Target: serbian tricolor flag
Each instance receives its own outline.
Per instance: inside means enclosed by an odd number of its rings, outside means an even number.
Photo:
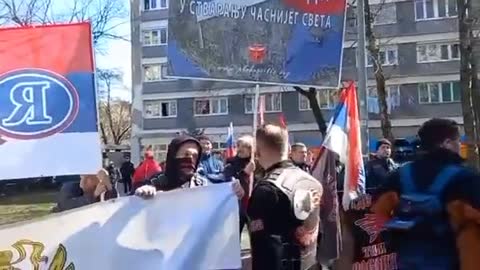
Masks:
[[[323,144],[325,149],[337,154],[341,163],[345,165],[345,178],[343,182],[343,194],[342,203],[345,210],[349,209],[350,201],[357,198],[361,194],[365,193],[365,174],[362,153],[360,126],[360,122],[355,84],[352,82],[342,93],[334,115],[329,124]]]
[[[312,175],[321,182],[324,189],[321,202],[322,210],[320,214],[321,226],[323,233],[319,243],[317,256],[318,262],[326,264],[339,257],[342,247],[342,236],[338,202],[337,175],[336,157],[345,167],[345,178],[343,182],[343,193],[342,204],[344,209],[348,211],[351,201],[365,192],[365,176],[361,149],[360,126],[356,92],[354,83],[352,82],[347,89],[343,90],[334,114],[329,124],[319,155],[314,164],[312,170]]]
[[[87,174],[95,174],[102,166],[101,146],[98,131],[96,92],[94,74],[94,60],[91,27],[89,23],[0,28],[0,137],[5,141],[0,147],[0,155],[6,157],[0,164],[0,179],[13,179],[46,176],[53,176]],[[26,171],[25,165],[30,159],[36,162],[30,162]]]
[[[233,128],[233,124],[231,121],[228,129],[226,144],[226,159],[230,158],[235,156],[235,148],[234,139]]]

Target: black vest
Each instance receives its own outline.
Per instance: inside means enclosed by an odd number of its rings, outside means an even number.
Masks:
[[[283,260],[284,269],[305,270],[310,268],[316,264],[317,241],[319,230],[319,208],[313,209],[303,209],[302,202],[307,192],[312,189],[317,190],[321,195],[322,189],[321,184],[309,174],[295,166],[288,166],[274,169],[266,175],[263,184],[269,184],[275,187],[288,198],[290,206],[288,215],[295,222],[284,221],[290,224],[296,224],[288,228],[286,235],[282,235],[280,238],[282,242],[283,250]]]

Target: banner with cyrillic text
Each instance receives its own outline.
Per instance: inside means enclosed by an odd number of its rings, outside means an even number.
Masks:
[[[313,86],[327,88],[337,88],[340,82],[342,61],[346,0],[179,0],[169,2],[168,55],[167,75],[172,78],[200,79],[249,83],[256,82],[264,84]]]
[[[133,197],[104,202],[49,217],[33,222],[16,224],[0,228],[0,265],[9,269],[17,269],[28,270],[32,269],[85,270],[117,270],[150,269],[181,270],[241,269],[238,206],[238,201],[228,184],[161,193],[154,198],[146,200]]]

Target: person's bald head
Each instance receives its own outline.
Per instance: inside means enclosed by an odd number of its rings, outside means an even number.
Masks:
[[[277,162],[286,159],[288,154],[288,134],[287,130],[279,126],[268,124],[264,125],[257,129],[255,138],[257,151],[256,152],[258,160],[261,166],[265,168],[265,169]]]

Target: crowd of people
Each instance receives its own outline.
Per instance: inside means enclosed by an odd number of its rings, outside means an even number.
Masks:
[[[252,269],[297,270],[331,268],[317,264],[316,245],[322,239],[319,219],[320,201],[323,189],[318,180],[312,177],[308,150],[304,143],[288,144],[288,131],[276,125],[264,125],[257,130],[255,136],[242,136],[236,140],[236,155],[222,162],[212,152],[212,144],[208,137],[202,136],[197,138],[181,135],[173,139],[169,145],[164,168],[157,164],[150,149],[146,151],[142,163],[135,169],[128,158],[119,170],[126,193],[144,198],[149,198],[160,192],[229,182],[239,200],[240,230],[247,226],[251,243]],[[469,270],[477,269],[480,251],[480,181],[478,173],[464,166],[460,154],[460,128],[455,121],[443,119],[432,119],[423,124],[418,133],[422,151],[414,161],[400,167],[392,159],[392,143],[384,138],[378,142],[375,152],[366,164],[367,189],[375,189],[374,202],[371,211],[386,221],[381,230],[389,233],[391,237],[390,246],[398,255],[396,269],[405,270],[423,269],[448,270]],[[115,175],[107,169],[100,170],[98,174],[82,176],[79,186],[63,185],[56,211],[61,211],[100,201],[116,198],[118,194],[107,175]]]

